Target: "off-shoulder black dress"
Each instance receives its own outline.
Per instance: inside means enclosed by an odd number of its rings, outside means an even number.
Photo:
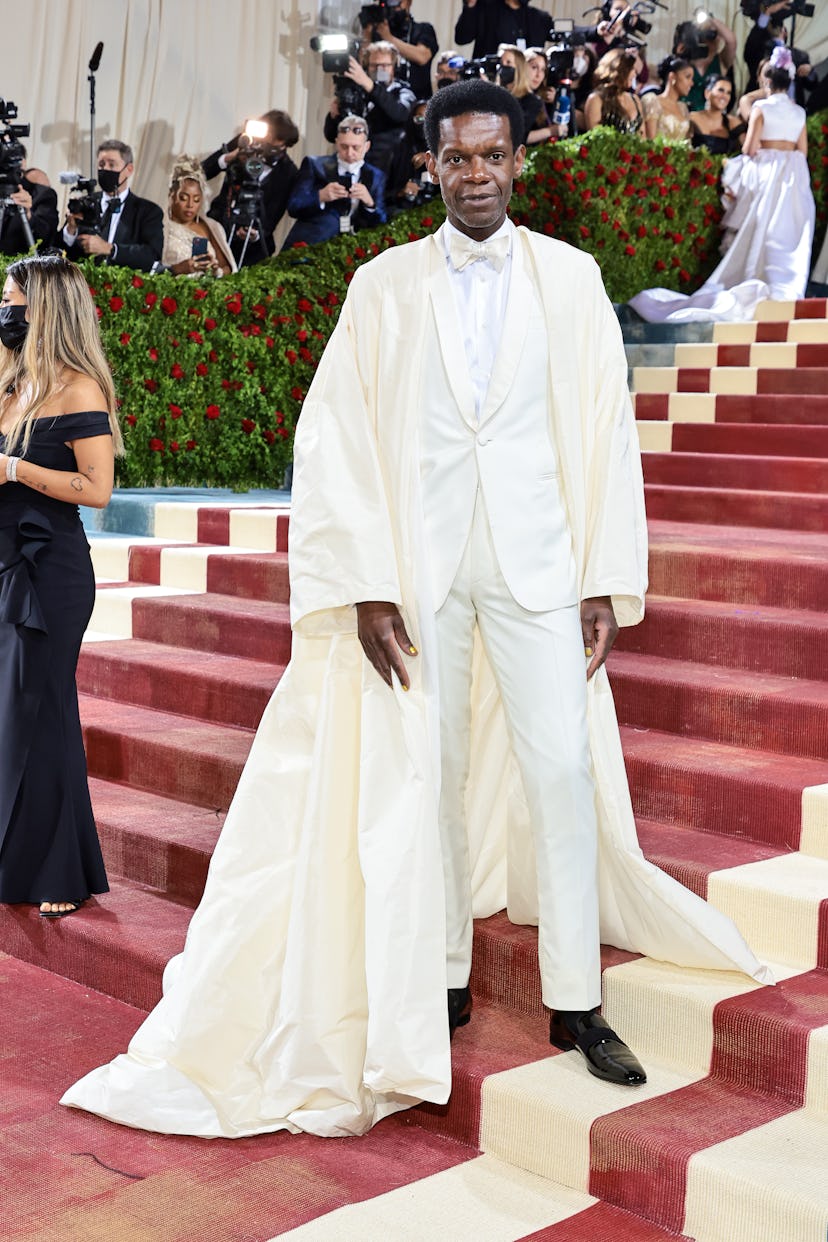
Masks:
[[[95,589],[90,553],[77,506],[45,496],[20,483],[0,486],[0,901],[6,903],[80,900],[109,889],[90,802],[75,679],[81,641],[93,608]],[[78,467],[68,441],[111,433],[107,413],[96,411],[37,418],[24,459],[40,466],[70,471]]]

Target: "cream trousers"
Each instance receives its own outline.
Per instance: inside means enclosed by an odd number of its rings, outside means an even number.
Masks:
[[[509,592],[498,566],[482,495],[479,491],[470,537],[449,595],[436,615],[441,711],[441,765],[440,821],[446,890],[448,987],[467,986],[472,958],[472,926],[469,854],[465,820],[465,794],[470,762],[471,687],[474,628],[477,623],[504,705],[512,748],[520,771],[531,817],[537,862],[539,915],[539,960],[544,1005],[557,1009],[582,1010],[600,1005],[600,957],[597,881],[597,830],[587,732],[585,663],[578,605],[547,612],[531,612],[519,606]]]

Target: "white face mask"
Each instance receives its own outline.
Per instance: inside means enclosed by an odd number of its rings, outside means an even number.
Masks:
[[[582,77],[587,71],[590,63],[586,57],[575,57],[573,61],[573,72],[575,76]]]
[[[391,80],[391,73],[387,68],[380,66],[373,70],[371,75],[376,83],[383,84],[388,84]]]
[[[356,175],[362,165],[362,160],[355,162],[349,163],[341,159],[339,161],[340,166],[348,173],[352,175]]]

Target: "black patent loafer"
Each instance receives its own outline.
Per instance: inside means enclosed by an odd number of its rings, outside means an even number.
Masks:
[[[570,1016],[566,1022],[553,1011],[550,1021],[550,1044],[564,1051],[576,1048],[586,1060],[588,1071],[602,1080],[620,1085],[631,1086],[641,1085],[647,1081],[646,1073],[634,1054],[598,1013],[594,1011],[587,1011],[574,1017]]]
[[[464,988],[449,988],[447,992],[448,1006],[448,1016],[450,1039],[454,1034],[457,1028],[467,1025],[470,1021],[473,1002],[469,986]]]

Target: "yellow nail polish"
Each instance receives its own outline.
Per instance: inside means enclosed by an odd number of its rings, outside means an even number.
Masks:
[[[407,693],[409,689],[408,685],[402,684],[402,687],[403,691]]]
[[[592,648],[590,647],[585,647],[585,655],[589,657],[591,657],[593,653]]]
[[[417,649],[412,644],[409,648],[409,652],[412,656],[416,656],[418,653]]]

